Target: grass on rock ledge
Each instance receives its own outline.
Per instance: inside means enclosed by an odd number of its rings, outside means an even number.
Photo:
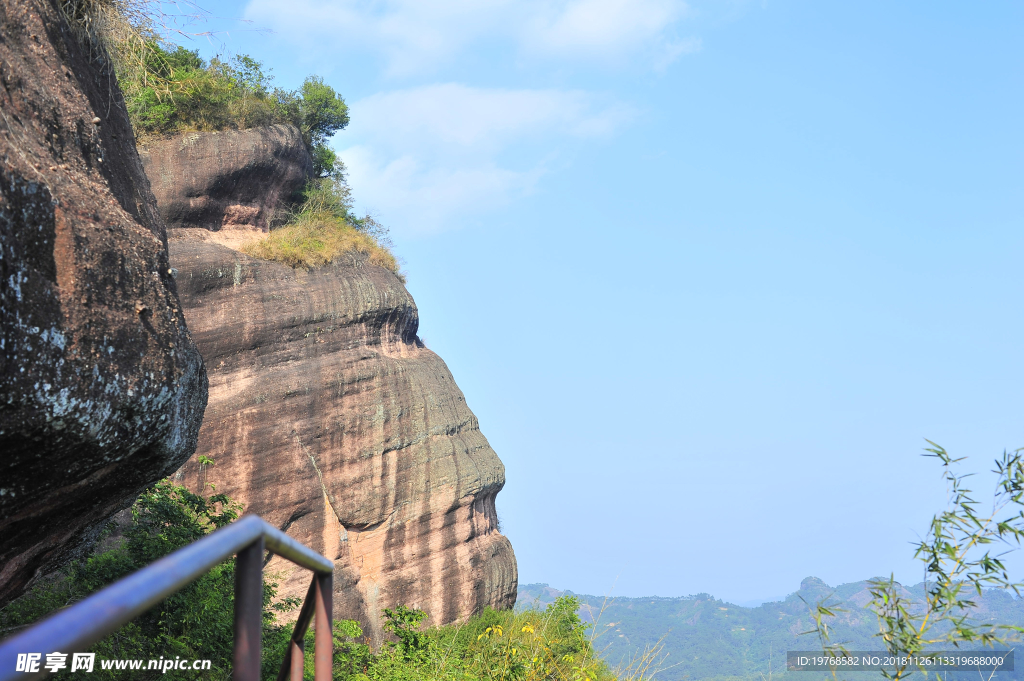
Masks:
[[[303,194],[303,201],[297,211],[292,214],[286,224],[273,230],[265,237],[244,245],[241,250],[252,257],[281,262],[295,268],[312,269],[328,265],[344,253],[355,252],[368,254],[368,263],[382,267],[396,274],[404,282],[399,263],[391,251],[391,243],[385,228],[368,215],[358,219],[352,214],[350,190],[340,173],[332,177],[314,179],[307,186]]]

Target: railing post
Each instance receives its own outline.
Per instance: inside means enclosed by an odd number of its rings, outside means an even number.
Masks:
[[[316,574],[315,616],[314,681],[332,681],[333,646],[333,573]]]
[[[263,596],[263,581],[262,576],[264,545],[264,540],[262,536],[247,547],[238,552],[235,567],[234,629],[235,633],[233,676],[233,681],[260,681]]]
[[[291,639],[290,644],[291,653],[290,656],[290,681],[303,681],[304,669],[304,644],[301,642],[297,642]]]

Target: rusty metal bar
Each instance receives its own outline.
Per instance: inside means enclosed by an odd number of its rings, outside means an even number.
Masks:
[[[334,563],[276,528],[264,522],[265,529],[264,536],[265,546],[267,550],[316,573],[333,573]]]
[[[303,681],[304,675],[304,644],[293,640],[289,642],[290,652],[290,681]]]
[[[293,626],[291,642],[297,645],[304,655],[304,638],[309,625],[313,618],[315,609],[316,579],[315,574],[306,594],[297,619]],[[294,681],[294,659],[295,647],[290,645],[277,675],[277,681],[284,681],[290,678]],[[300,678],[296,681],[301,681],[301,671]]]
[[[260,681],[263,596],[263,577],[262,573],[264,548],[263,536],[261,536],[253,543],[237,553],[235,570],[233,681]]]
[[[333,573],[319,573],[313,577],[316,586],[315,603],[315,636],[314,659],[314,681],[332,681],[333,643]]]
[[[318,573],[333,574],[333,563],[254,515],[242,518],[128,576],[22,632],[0,643],[0,681],[29,681],[46,676],[47,672],[41,667],[38,673],[15,672],[18,653],[83,652],[98,641],[192,582],[218,564],[236,554],[262,537],[267,549],[303,567]],[[257,599],[262,608],[262,591]]]

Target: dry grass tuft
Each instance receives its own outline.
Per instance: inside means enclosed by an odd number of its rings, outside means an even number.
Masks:
[[[207,31],[188,31],[190,25],[204,21],[208,14],[192,0],[175,0],[174,7],[180,11],[176,13],[164,12],[162,3],[151,0],[58,0],[58,7],[71,28],[80,38],[92,42],[94,46],[106,49],[113,58],[120,73],[122,69],[140,66],[147,49],[147,43],[162,35],[176,35],[186,38],[209,35]]]
[[[326,215],[318,216],[314,214],[300,216],[296,221],[270,232],[266,237],[243,246],[242,251],[254,257],[281,262],[294,268],[311,269],[324,266],[332,262],[339,256],[348,252],[360,252],[368,255],[368,261],[401,276],[396,258],[370,235],[357,229],[342,219]]]
[[[304,200],[296,212],[292,213],[287,224],[270,232],[266,237],[244,245],[241,250],[252,257],[282,262],[294,268],[311,269],[327,265],[344,253],[358,252],[367,254],[369,262],[395,273],[404,284],[405,280],[396,259],[390,250],[391,243],[385,228],[369,216],[357,218],[352,215],[351,192],[342,174],[338,173],[335,177],[311,179],[304,192]]]

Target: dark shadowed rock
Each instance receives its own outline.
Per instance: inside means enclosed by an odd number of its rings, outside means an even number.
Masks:
[[[517,571],[512,547],[496,526],[495,496],[504,484],[504,467],[489,445],[445,363],[417,339],[418,312],[411,297],[397,276],[355,254],[323,269],[308,272],[251,258],[215,242],[219,234],[197,230],[171,230],[170,251],[187,320],[211,374],[210,400],[196,453],[210,456],[216,464],[203,466],[194,458],[175,476],[194,490],[211,483],[275,525],[336,561],[335,615],[363,620],[379,642],[381,608],[403,604],[427,610],[434,625],[462,619],[485,606],[512,607],[516,597]],[[275,558],[267,570],[284,574],[282,594],[302,597],[308,585],[309,574]]]
[[[174,472],[193,451],[207,396],[206,373],[184,323],[168,264],[165,232],[141,166],[116,81],[100,51],[81,47],[51,3],[40,0],[0,0],[0,298],[0,604],[19,594],[34,575],[51,570],[82,549],[109,516],[130,504],[144,487]]]
[[[312,161],[295,126],[281,124],[247,130],[198,133],[187,133],[167,139],[150,141],[140,148],[140,155],[157,199],[161,215],[170,227],[200,227],[212,230],[234,227],[254,227],[266,232],[280,206],[301,189],[313,170]]]

